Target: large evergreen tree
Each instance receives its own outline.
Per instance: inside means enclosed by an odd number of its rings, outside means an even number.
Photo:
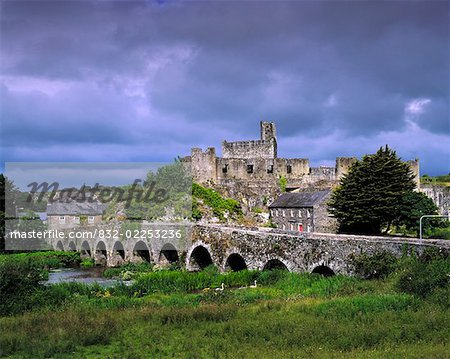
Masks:
[[[408,164],[401,161],[393,150],[387,146],[378,150],[376,154],[364,156],[362,160],[354,163],[350,168],[348,173],[341,180],[340,184],[333,193],[329,203],[330,211],[338,221],[341,232],[379,234],[383,230],[387,232],[394,220],[398,218],[400,208],[404,195],[415,188],[414,176]]]
[[[424,215],[437,214],[438,212],[438,208],[431,198],[427,197],[424,193],[411,191],[406,193],[402,199],[402,201],[399,212],[394,224],[398,226],[404,226],[406,230],[415,231],[418,236],[419,234],[419,223],[420,217]],[[433,225],[435,226],[439,224],[439,220],[429,220],[424,222],[424,228],[428,228]]]

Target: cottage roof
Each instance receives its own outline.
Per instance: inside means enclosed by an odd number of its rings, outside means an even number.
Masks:
[[[47,204],[47,215],[101,215],[106,209],[107,205],[99,202],[84,202],[80,203],[75,201],[69,202],[56,202]]]
[[[291,192],[285,193],[280,196],[272,202],[269,206],[269,208],[291,208],[312,207],[322,202],[330,192],[330,190],[322,190],[324,191],[302,192]]]

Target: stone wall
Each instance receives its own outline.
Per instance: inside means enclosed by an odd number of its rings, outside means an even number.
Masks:
[[[442,215],[446,215],[449,213],[450,201],[450,187],[446,186],[442,186],[430,184],[422,184],[420,190],[422,192],[434,201],[434,202],[439,209],[439,213]]]
[[[335,166],[336,172],[336,180],[340,180],[348,171],[352,164],[356,162],[358,158],[354,157],[337,157],[336,160],[336,168]]]
[[[276,139],[271,139],[269,140],[260,140],[246,141],[232,142],[222,141],[222,157],[225,158],[265,158],[272,159],[277,156]]]
[[[194,148],[191,150],[190,163],[191,167],[192,175],[195,181],[201,183],[205,183],[209,181],[217,179],[216,164],[216,159],[215,148],[211,147],[204,152],[199,148]],[[184,160],[186,163],[186,158]]]

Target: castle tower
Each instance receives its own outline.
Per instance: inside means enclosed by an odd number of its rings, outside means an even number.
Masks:
[[[260,136],[261,140],[270,141],[268,140],[275,139],[276,141],[276,129],[275,124],[274,122],[270,122],[260,121]]]
[[[357,161],[357,157],[337,157],[336,160],[336,164],[335,168],[336,174],[336,179],[339,180],[346,174],[347,174],[350,167]]]

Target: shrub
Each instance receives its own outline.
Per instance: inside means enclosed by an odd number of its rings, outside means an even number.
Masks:
[[[91,258],[84,258],[80,264],[80,267],[83,268],[91,268],[95,266],[95,261]]]
[[[365,279],[378,279],[387,277],[391,273],[396,269],[398,259],[392,254],[386,251],[382,251],[373,255],[368,255],[364,253],[360,255],[353,258],[353,263],[357,276],[361,277]]]
[[[450,259],[439,259],[426,262],[427,261],[416,260],[411,262],[407,267],[402,269],[395,285],[397,289],[403,292],[413,294],[420,297],[425,298],[436,290],[449,288],[450,284]]]

